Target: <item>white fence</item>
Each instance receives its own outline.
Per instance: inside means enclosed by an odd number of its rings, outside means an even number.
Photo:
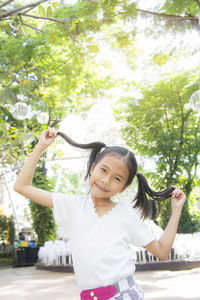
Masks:
[[[49,242],[46,243],[45,247],[41,247],[39,253],[39,259],[40,263],[47,265],[62,266],[73,266],[72,257],[69,251],[63,243],[65,242],[60,241],[56,241],[55,243]],[[145,264],[154,262],[155,263],[160,261],[159,259],[154,256],[149,252],[145,249],[141,247],[133,247],[133,259],[134,263]],[[179,261],[183,260],[187,257],[186,256],[181,254],[174,249],[173,248],[166,262]]]
[[[185,260],[200,260],[200,231],[192,234],[177,234],[173,246],[172,250],[166,262],[180,261]],[[49,241],[45,243],[44,247],[41,247],[38,254],[40,262],[46,265],[53,265],[72,266],[73,262],[72,261],[72,257],[70,251],[70,246],[68,242],[61,240],[54,241],[56,242]],[[155,263],[161,261],[155,257],[149,252],[145,248],[139,247],[133,247],[133,262],[141,264],[146,264],[154,262]],[[162,231],[159,227],[152,224],[154,232],[158,231],[158,236],[161,236]]]
[[[133,253],[134,253],[133,257],[133,261],[136,263],[143,264],[152,263],[152,262],[156,263],[161,261],[156,257],[150,253],[150,252],[143,248],[139,248],[134,247]],[[168,258],[165,262],[180,261],[185,259],[186,257],[175,251],[175,249],[172,249]]]

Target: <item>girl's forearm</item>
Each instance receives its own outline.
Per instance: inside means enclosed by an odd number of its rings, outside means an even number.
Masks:
[[[22,188],[25,186],[31,185],[35,169],[38,161],[40,157],[44,150],[39,144],[37,144],[34,149],[32,153],[30,155],[28,159],[25,163],[19,174],[14,186],[14,190],[18,192],[21,192]]]
[[[145,248],[158,258],[162,260],[166,260],[168,257],[170,252],[173,245],[174,240],[176,236],[177,231],[179,222],[181,215],[182,209],[186,200],[186,196],[184,192],[180,190],[175,187],[174,192],[173,190],[171,199],[172,209],[172,213],[170,219],[166,228],[161,236],[159,240],[155,240],[145,246]]]
[[[53,202],[51,192],[46,191],[32,186],[32,182],[34,173],[36,166],[41,154],[42,154],[45,149],[53,143],[57,135],[56,131],[53,129],[49,128],[49,129],[43,131],[38,142],[33,151],[20,172],[14,186],[14,190],[22,195],[27,198],[41,205],[47,206],[48,207],[53,208]]]
[[[168,257],[174,242],[176,235],[180,218],[181,216],[181,209],[179,209],[172,211],[172,213],[170,219],[166,228],[161,236],[159,240],[160,245],[162,249],[163,257],[163,259],[167,259]]]

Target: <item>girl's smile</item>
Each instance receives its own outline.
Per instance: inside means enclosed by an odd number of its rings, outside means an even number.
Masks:
[[[95,184],[98,189],[104,192],[108,192],[110,191],[100,186],[96,183],[97,184]]]

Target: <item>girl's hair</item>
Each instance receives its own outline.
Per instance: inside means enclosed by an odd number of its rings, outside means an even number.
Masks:
[[[155,192],[150,188],[146,178],[141,174],[137,172],[138,168],[137,162],[135,157],[133,153],[127,149],[123,147],[117,146],[112,146],[108,147],[103,143],[99,142],[95,142],[86,144],[80,144],[75,142],[65,134],[61,132],[57,132],[57,135],[59,135],[67,141],[71,145],[78,148],[85,149],[91,149],[91,152],[89,156],[87,168],[87,172],[85,178],[86,180],[90,174],[91,170],[93,164],[97,164],[105,155],[114,155],[124,159],[127,165],[129,172],[129,177],[126,183],[126,187],[131,184],[135,176],[137,176],[138,182],[138,190],[136,196],[132,202],[134,203],[133,207],[139,209],[142,218],[144,219],[151,216],[152,206],[152,202],[149,200],[156,201],[163,201],[171,197],[174,187],[167,188],[160,192]]]

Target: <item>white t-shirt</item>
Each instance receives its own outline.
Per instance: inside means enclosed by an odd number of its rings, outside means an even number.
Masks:
[[[69,236],[75,274],[77,282],[81,290],[90,289],[111,284],[132,274],[135,270],[135,266],[133,262],[133,253],[130,244],[138,246],[145,246],[155,239],[153,233],[143,224],[134,210],[129,204],[122,202],[118,202],[112,210],[106,215],[99,217],[95,211],[94,205],[90,195],[86,196],[77,196],[65,194],[53,193],[54,217],[57,224],[63,227]]]

